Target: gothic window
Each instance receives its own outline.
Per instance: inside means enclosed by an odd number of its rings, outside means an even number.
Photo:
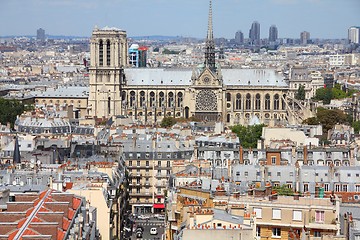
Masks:
[[[159,95],[159,107],[163,107],[164,105],[165,96],[164,98],[164,92],[160,92]]]
[[[135,93],[136,92],[132,91],[130,93],[130,107],[135,107],[136,104],[135,101],[136,98]]]
[[[285,106],[285,100],[286,96],[284,93],[281,103],[282,101],[282,110],[286,110],[285,109],[286,104]]]
[[[270,110],[270,96],[271,95],[267,94],[265,96],[265,110]]]
[[[251,96],[248,92],[248,94],[246,94],[246,100],[245,104],[246,106],[246,110],[250,110],[251,108]]]
[[[107,45],[106,43],[107,47],[106,45],[107,53],[106,57],[107,65],[108,66],[110,66],[110,51],[111,53],[110,46],[110,40],[107,40]]]
[[[240,110],[241,108],[241,95],[239,92],[236,96],[235,104],[235,108],[236,110]]]
[[[164,92],[160,92],[159,95],[159,107],[163,107],[164,105],[165,96]]]
[[[196,96],[196,110],[199,111],[216,111],[217,109],[217,97],[215,93],[213,91],[209,90],[201,90]]]
[[[169,92],[168,95],[168,107],[170,108],[174,106],[175,106],[174,101],[174,96],[173,92]]]
[[[150,92],[150,105],[151,107],[155,107],[156,103],[155,105],[155,94],[152,90],[152,92]]]
[[[111,107],[111,99],[112,98],[108,97],[108,115],[110,115]]]
[[[231,100],[231,94],[230,93],[226,93],[226,101],[230,102]]]
[[[126,91],[122,91],[122,96],[121,100],[124,101],[126,101]]]
[[[260,94],[256,94],[255,104],[255,108],[256,110],[260,110],[261,104]]]
[[[99,42],[99,65],[102,66],[103,66],[103,42],[101,39]]]
[[[274,99],[274,110],[279,110],[279,95],[277,94],[275,94]]]
[[[183,102],[182,104],[183,100],[183,93],[182,92],[178,92],[177,97],[178,95],[177,102],[177,107],[182,107],[182,106]]]
[[[144,107],[146,103],[145,102],[145,93],[146,92],[142,91],[140,93],[140,107]]]

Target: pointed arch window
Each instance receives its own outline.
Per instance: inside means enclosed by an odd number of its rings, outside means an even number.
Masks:
[[[169,108],[175,106],[174,101],[174,93],[173,92],[169,92],[168,95],[168,106]]]
[[[241,95],[239,92],[236,96],[235,104],[235,108],[236,110],[240,110],[241,108]]]
[[[274,110],[279,110],[279,105],[280,101],[279,96],[278,94],[275,94],[274,99]]]
[[[270,96],[271,95],[267,94],[265,96],[265,110],[270,110],[270,103],[271,99],[270,101]]]
[[[150,106],[152,107],[155,107],[155,94],[152,90],[150,93],[150,100],[149,98],[150,102]]]
[[[255,108],[256,110],[260,110],[261,106],[261,98],[260,94],[256,94],[255,101]]]
[[[182,92],[178,92],[177,97],[177,107],[182,107],[183,103],[183,93]]]
[[[164,105],[165,96],[164,92],[160,92],[159,95],[159,107],[163,107]]]
[[[130,93],[130,107],[135,107],[135,102],[136,98],[135,93],[136,92],[132,91]]]
[[[248,92],[248,94],[246,94],[246,100],[245,104],[246,106],[246,110],[250,110],[251,108],[251,96]]]
[[[107,53],[106,58],[107,66],[110,66],[110,58],[111,60],[110,55],[111,51],[110,46],[110,40],[107,40],[106,43],[106,47]]]
[[[99,65],[102,66],[103,66],[103,40],[100,40],[99,43]]]
[[[145,97],[145,93],[146,92],[142,91],[140,93],[140,107],[145,107],[145,101],[146,101]]]
[[[108,97],[108,115],[110,115],[111,109],[111,99],[112,98]]]
[[[226,93],[226,101],[230,102],[231,100],[231,93]]]

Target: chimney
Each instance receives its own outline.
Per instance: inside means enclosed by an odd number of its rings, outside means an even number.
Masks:
[[[194,159],[195,161],[198,160],[198,147],[196,143],[194,146]]]
[[[240,144],[239,153],[239,160],[240,164],[243,164],[243,148]]]
[[[133,151],[135,151],[136,147],[137,137],[137,133],[133,133],[132,139],[133,141]]]
[[[304,145],[303,150],[303,163],[304,165],[308,165],[308,158],[307,160],[308,154],[307,147],[308,146]]]
[[[73,119],[74,118],[73,115],[73,105],[69,105],[67,108],[67,115],[69,119]]]
[[[13,165],[20,164],[21,164],[21,159],[19,145],[18,138],[16,135],[15,140],[14,150],[13,159]]]

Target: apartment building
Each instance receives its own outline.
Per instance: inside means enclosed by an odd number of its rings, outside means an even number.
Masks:
[[[300,239],[303,237],[308,237],[305,239],[319,239],[326,236],[338,236],[340,233],[339,210],[340,202],[338,197],[334,195],[332,198],[325,198],[327,199],[293,196],[279,196],[275,195],[263,196],[250,195],[242,196],[238,194],[232,197],[224,196],[216,196],[213,201],[216,206],[219,202],[224,206],[229,207],[231,214],[243,216],[253,212],[256,216],[256,239]]]
[[[187,145],[179,142],[180,140],[165,134],[161,135],[155,134],[139,134],[135,133],[133,134],[127,135],[120,139],[123,145],[124,156],[126,160],[126,166],[129,172],[129,187],[130,203],[133,212],[138,213],[160,212],[164,211],[165,205],[164,201],[167,193],[168,181],[172,171],[173,162],[186,159],[188,160],[192,157],[193,149]]]

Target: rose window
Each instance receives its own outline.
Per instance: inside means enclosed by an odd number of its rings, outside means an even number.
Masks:
[[[213,91],[209,90],[201,90],[196,96],[196,110],[199,111],[216,111],[217,109],[217,99],[216,95]]]

